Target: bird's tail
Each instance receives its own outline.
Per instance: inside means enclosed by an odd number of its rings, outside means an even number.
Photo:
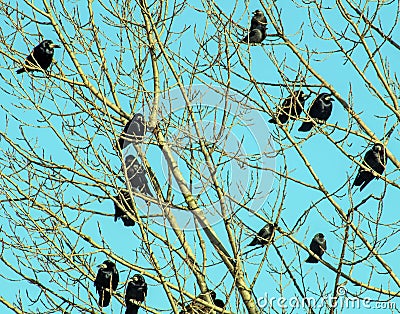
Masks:
[[[135,225],[135,221],[134,221],[129,217],[127,215],[123,215],[122,217],[121,215],[121,218],[124,224],[124,226],[131,227],[129,226],[133,226]]]
[[[260,244],[258,239],[256,238],[254,238],[248,246],[254,246]]]
[[[276,119],[273,118],[268,121],[270,123],[277,124],[277,123]]]
[[[20,74],[26,71],[25,68],[20,68],[22,69],[19,69],[15,72],[18,74]]]
[[[306,260],[305,262],[308,263],[318,263],[318,260],[314,257],[310,255]]]
[[[99,299],[98,303],[100,307],[107,307],[110,303],[111,298],[111,294],[108,292],[104,290],[103,290],[100,292]]]
[[[307,132],[311,130],[313,126],[313,123],[311,122],[303,122],[299,129],[297,130],[303,132]]]
[[[249,246],[254,246],[258,244],[258,243],[257,239],[252,239],[254,240],[250,242]]]
[[[135,304],[127,304],[127,308],[126,309],[125,314],[137,314],[139,309],[139,306]]]

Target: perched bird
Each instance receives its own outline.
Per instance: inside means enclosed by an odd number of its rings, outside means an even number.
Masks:
[[[250,30],[248,34],[240,41],[243,43],[261,43],[266,37],[266,19],[262,11],[258,10],[257,10],[253,12],[253,16],[251,21]]]
[[[204,314],[212,312],[211,311],[211,309],[205,305],[204,305],[200,303],[195,300],[194,300],[183,308],[180,312],[180,314],[196,314],[200,313]],[[221,299],[216,299],[216,295],[215,291],[210,290],[210,291],[206,293],[209,294],[214,305],[220,307],[221,309],[224,308],[225,304]],[[201,294],[196,298],[206,301],[206,294]],[[216,313],[220,313],[222,312],[216,311]]]
[[[331,114],[332,110],[332,103],[335,99],[332,99],[332,95],[327,93],[320,93],[312,103],[308,111],[308,115],[311,119],[320,124],[327,121]],[[311,130],[314,125],[313,121],[304,121],[301,126],[298,130],[302,132],[307,132]]]
[[[274,230],[274,226],[273,225],[268,223],[260,230],[249,245],[249,246],[262,245],[266,245],[270,239],[272,235]]]
[[[367,151],[364,157],[363,165],[368,168],[370,168],[381,175],[384,171],[386,166],[387,160],[386,150],[382,144],[376,143],[371,149]],[[360,166],[357,176],[354,181],[353,186],[361,186],[360,190],[361,192],[370,181],[376,176],[369,170],[364,169]]]
[[[129,181],[131,184],[132,188],[137,189],[141,192],[151,196],[153,196],[149,188],[145,174],[146,174],[146,172],[144,168],[133,155],[128,155],[125,159],[125,165]]]
[[[126,291],[125,296],[126,309],[125,314],[137,314],[138,312],[139,306],[133,303],[132,300],[139,302],[144,302],[147,295],[147,285],[143,276],[139,274],[136,274],[129,280]]]
[[[27,57],[25,61],[25,64],[30,67],[39,67],[45,70],[51,65],[53,57],[54,52],[54,48],[61,48],[60,46],[55,44],[50,40],[44,40],[37,46],[33,50]],[[18,70],[17,71],[17,75],[24,72],[28,72],[35,71],[35,69],[27,69],[24,67]]]
[[[141,113],[137,113],[133,115],[133,116],[128,122],[125,126],[118,140],[118,145],[121,150],[128,146],[129,144],[134,143],[139,143],[143,141],[144,135],[146,130],[145,129],[145,122],[144,117]]]
[[[133,205],[132,200],[128,191],[126,190],[125,190],[121,192],[115,197],[118,201],[114,201],[114,206],[115,212],[114,217],[114,221],[118,221],[116,220],[120,217],[124,224],[124,226],[133,226],[135,225],[135,221],[130,218],[126,213],[126,211],[132,209],[130,208],[134,208],[134,203]]]
[[[310,245],[310,250],[321,258],[327,248],[326,241],[323,234],[319,233],[314,236],[314,237]],[[306,263],[318,263],[318,259],[317,259],[313,256],[311,255],[307,258]]]
[[[294,119],[298,119],[304,107],[305,101],[310,95],[306,95],[303,91],[297,90],[290,96],[285,99],[280,107],[278,109],[277,116],[276,120],[275,118],[270,119],[269,122],[276,124],[278,119],[280,123],[286,123],[289,118]]]
[[[111,298],[112,293],[116,290],[118,285],[119,279],[119,274],[117,269],[115,263],[109,260],[105,260],[103,263],[98,266],[99,268],[94,284],[96,288],[97,293],[99,294],[99,298],[98,303],[100,307],[105,307],[109,305]]]

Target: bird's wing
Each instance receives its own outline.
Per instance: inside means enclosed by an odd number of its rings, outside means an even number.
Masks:
[[[320,107],[318,99],[315,99],[311,104],[309,109],[308,114],[311,118],[318,118],[320,114],[321,110],[321,105]]]

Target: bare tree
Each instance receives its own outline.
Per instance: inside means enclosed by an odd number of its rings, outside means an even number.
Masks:
[[[396,203],[399,193],[398,128],[399,119],[397,67],[399,2],[393,1],[289,1],[283,4],[273,1],[230,3],[210,1],[109,1],[65,2],[43,0],[39,3],[20,1],[0,2],[2,20],[0,41],[2,90],[1,169],[1,287],[9,287],[0,296],[2,308],[18,313],[71,313],[124,312],[126,283],[136,272],[145,276],[149,293],[139,312],[174,313],[197,306],[207,313],[317,312],[334,313],[355,308],[385,308],[395,313],[400,284],[397,258],[399,219]],[[98,265],[107,258],[117,263],[120,281],[109,308],[99,308],[94,282]],[[46,38],[63,47],[55,52],[53,63],[49,69],[17,74],[30,50]],[[266,121],[278,115],[286,98],[295,96],[299,90],[310,96],[301,115],[273,125]],[[118,143],[120,133],[136,112],[145,115],[146,134],[123,149]],[[248,33],[252,10],[261,9],[267,20],[266,38],[258,45],[240,41]],[[324,91],[334,98],[333,113],[326,122],[312,120],[308,109],[314,99]],[[388,161],[383,174],[370,170],[362,158],[375,143],[383,144]],[[305,264],[315,232],[324,234],[328,246],[318,264]],[[128,154],[135,157],[150,191],[131,186],[128,166],[123,162]],[[274,229],[265,246],[248,246],[257,232],[268,223]],[[362,192],[352,185],[359,169],[371,172],[375,178]],[[120,221],[114,222],[114,206],[136,225],[127,227]],[[309,133],[297,131],[303,121],[314,123]],[[226,304],[222,311],[213,300],[210,289]]]

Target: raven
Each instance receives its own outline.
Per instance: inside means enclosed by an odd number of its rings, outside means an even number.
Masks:
[[[326,251],[327,247],[326,241],[323,234],[319,233],[314,236],[314,237],[310,245],[310,250],[314,253],[320,258],[321,258],[325,251]],[[306,263],[318,263],[318,259],[311,255],[310,254],[306,261]]]
[[[129,280],[126,291],[125,296],[126,309],[125,314],[138,314],[139,305],[133,303],[132,300],[139,302],[144,302],[147,295],[147,285],[143,276],[139,274],[136,274]]]
[[[144,135],[146,131],[145,124],[144,116],[139,113],[137,113],[133,115],[133,116],[128,122],[125,126],[118,140],[118,145],[121,150],[128,146],[129,144],[134,143],[139,143],[143,141]]]
[[[115,263],[109,260],[105,260],[103,263],[98,266],[99,268],[94,284],[96,288],[97,293],[99,294],[99,298],[98,303],[100,307],[107,307],[110,302],[112,293],[116,290],[118,285],[119,279],[119,274],[117,269]]]
[[[25,64],[30,67],[39,67],[44,70],[45,70],[51,65],[53,57],[54,52],[54,48],[61,48],[60,46],[55,44],[50,40],[43,40],[40,44],[36,46],[33,50],[27,57],[25,61]],[[29,72],[37,70],[35,69],[28,69],[24,67],[18,70],[17,69],[17,74],[25,72]]]
[[[327,121],[331,114],[332,110],[332,101],[334,101],[331,94],[326,93],[322,93],[316,97],[316,98],[312,103],[308,111],[308,114],[311,119],[320,124]],[[302,132],[307,132],[311,130],[314,125],[313,121],[304,121],[298,130]]]
[[[133,226],[135,225],[135,221],[130,218],[126,213],[127,210],[133,211],[131,210],[136,208],[134,206],[128,190],[123,190],[115,197],[118,201],[114,201],[114,206],[115,212],[114,217],[114,221],[118,221],[116,220],[120,217],[124,224],[124,226]]]
[[[303,91],[300,90],[293,92],[293,94],[285,99],[280,107],[278,109],[277,116],[276,120],[275,118],[270,119],[268,122],[276,124],[278,119],[281,124],[283,124],[287,122],[289,118],[294,119],[298,119],[304,107],[305,100],[310,96],[306,95]]]
[[[384,171],[386,166],[387,160],[386,150],[383,145],[379,143],[375,143],[372,149],[368,150],[365,154],[363,164],[366,168],[370,168],[381,175]],[[362,191],[368,183],[372,181],[375,176],[371,171],[360,167],[357,176],[354,181],[353,186],[361,186],[360,191]]]
[[[262,11],[258,10],[257,10],[253,12],[253,16],[251,22],[249,33],[240,41],[243,43],[261,43],[266,37],[266,19]]]
[[[133,155],[128,155],[125,159],[125,165],[127,173],[128,178],[132,188],[137,189],[141,192],[151,196],[153,196],[149,188],[145,174],[147,174],[146,173],[144,168]]]
[[[270,239],[272,235],[274,228],[274,226],[273,225],[268,223],[260,230],[249,245],[249,246],[262,245],[266,245]]]

